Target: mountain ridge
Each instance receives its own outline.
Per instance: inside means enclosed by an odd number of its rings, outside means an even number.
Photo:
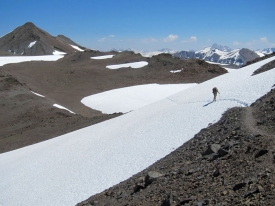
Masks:
[[[196,58],[215,63],[233,65],[241,66],[247,64],[245,63],[259,57],[259,55],[255,53],[255,52],[245,48],[232,50],[228,47],[224,47],[216,44],[214,44],[210,47],[206,47],[204,50],[196,51],[197,52],[189,51],[183,51],[174,53],[173,55],[182,59]]]
[[[32,22],[28,22],[23,25],[18,27],[11,32],[7,34],[0,38],[0,50],[3,51],[18,55],[51,55],[55,50],[62,52],[68,53],[73,52],[78,50],[74,48],[69,44],[73,44],[76,46],[80,46],[63,35],[59,35],[55,37],[51,35],[47,32],[35,26]]]

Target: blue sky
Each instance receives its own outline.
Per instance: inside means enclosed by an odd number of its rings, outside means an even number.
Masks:
[[[275,6],[275,0],[198,0],[194,1],[188,0],[145,0],[74,0],[45,0],[28,0],[24,1],[18,0],[0,0],[0,37],[27,22],[32,22],[37,26],[55,36],[62,34],[70,38],[77,43],[88,48],[101,50],[118,49],[155,50],[166,48],[180,51],[183,50],[199,50],[216,43],[234,48],[241,48],[258,49],[275,47],[275,14],[274,10]]]

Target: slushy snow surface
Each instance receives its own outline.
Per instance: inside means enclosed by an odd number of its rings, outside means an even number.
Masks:
[[[73,205],[122,181],[141,171],[183,144],[190,139],[203,128],[207,127],[209,123],[217,122],[225,111],[230,108],[248,106],[257,99],[270,91],[275,81],[275,69],[253,76],[250,75],[261,66],[275,59],[273,57],[242,68],[235,72],[228,73],[197,85],[171,96],[121,116],[36,144],[6,153],[0,154],[0,205],[53,205],[64,206]],[[215,85],[221,93],[217,98],[217,102],[213,102],[212,89]]]
[[[145,106],[157,101],[165,98],[171,95],[191,87],[198,84],[192,83],[194,84],[170,84],[166,85],[152,84],[133,86],[120,89],[116,89],[100,93],[83,98],[81,101],[83,104],[89,107],[103,112],[104,113],[111,114],[116,112],[120,112],[125,113]]]

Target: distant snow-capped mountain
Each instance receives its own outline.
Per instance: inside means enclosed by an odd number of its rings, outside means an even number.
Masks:
[[[215,43],[211,46],[212,51],[213,49],[217,49],[221,51],[227,52],[231,52],[232,50],[230,47],[226,46],[219,45]]]
[[[275,48],[274,47],[272,48],[259,49],[255,51],[259,56],[262,56],[273,53],[274,51],[275,53]]]
[[[84,48],[74,42],[70,39],[62,35],[55,37],[51,35],[47,32],[37,27],[33,23],[30,22],[18,27],[11,32],[5,35],[0,38],[0,51],[10,52],[10,53],[18,55],[47,55],[51,54],[55,51],[68,53],[76,51],[83,51]]]
[[[140,53],[142,56],[147,57],[151,57],[159,54],[166,53],[173,54],[177,52],[177,51],[166,48],[164,48],[160,50],[155,51],[139,50],[129,48],[125,50],[119,49],[120,50],[116,49],[112,49],[112,51],[133,51],[135,53]]]
[[[233,50],[230,48],[226,46],[222,46],[217,44],[214,44],[210,47],[206,47],[205,49],[198,51],[182,51],[174,53],[173,55],[182,59],[196,58],[215,63],[223,64],[227,64],[240,66],[244,65],[248,61],[252,60],[258,57],[259,57],[259,55],[253,51],[244,48],[242,49],[237,49]]]

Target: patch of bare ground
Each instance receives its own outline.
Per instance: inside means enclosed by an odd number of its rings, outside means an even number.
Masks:
[[[224,113],[220,121],[203,129],[192,139],[170,154],[146,169],[126,180],[78,204],[79,206],[102,205],[122,205],[135,206],[140,205],[153,206],[202,205],[275,205],[275,134],[275,88],[266,95],[259,99],[249,107],[233,108]]]
[[[54,102],[42,97],[33,94],[27,87],[12,76],[0,73],[0,123],[1,127],[0,132],[0,153],[6,152],[43,141],[90,125],[95,124],[120,115],[122,114],[103,115],[99,113],[99,115],[90,118],[75,114],[71,114],[70,112],[53,107]]]

